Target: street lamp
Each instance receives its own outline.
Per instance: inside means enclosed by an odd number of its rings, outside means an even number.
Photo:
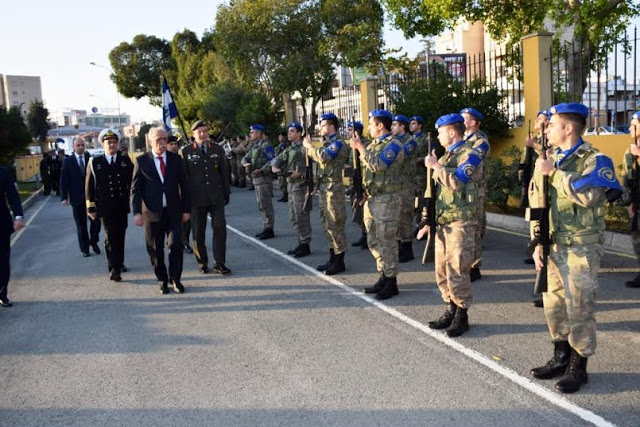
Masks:
[[[118,117],[118,129],[120,132],[121,124],[120,101],[120,98],[119,93],[116,86],[117,99]],[[108,67],[103,65],[97,64],[94,62],[90,62],[90,65],[102,68],[108,71],[113,74],[115,74],[115,73],[112,69]]]

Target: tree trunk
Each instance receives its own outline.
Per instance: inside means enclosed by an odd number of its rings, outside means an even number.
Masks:
[[[594,59],[593,57],[594,51],[590,41],[583,37],[576,37],[571,44],[566,46],[567,51],[565,55],[566,64],[565,77],[567,80],[567,102],[583,102],[583,95],[586,88],[591,65]]]

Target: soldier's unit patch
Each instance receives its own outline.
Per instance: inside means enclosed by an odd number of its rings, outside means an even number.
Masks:
[[[330,145],[325,148],[325,152],[331,159],[335,159],[338,155],[340,151],[343,146],[342,142],[338,140],[334,141],[330,144]]]
[[[615,175],[613,163],[610,158],[603,154],[600,153],[596,155],[596,164],[594,169],[591,173],[584,175],[573,183],[573,187],[577,192],[587,191],[589,188],[596,187],[622,191],[621,187]]]
[[[390,166],[395,160],[397,156],[401,149],[401,148],[396,142],[391,142],[384,148],[380,154],[379,158],[386,166]]]
[[[468,182],[475,171],[482,161],[482,159],[476,152],[472,151],[467,158],[463,163],[459,165],[455,172],[455,176],[464,184]]]
[[[416,140],[412,139],[411,138],[404,146],[404,150],[406,155],[409,156],[417,149],[417,144]]]

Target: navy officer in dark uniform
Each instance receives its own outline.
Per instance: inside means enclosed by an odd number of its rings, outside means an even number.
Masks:
[[[10,277],[10,237],[13,232],[19,230],[24,226],[23,219],[23,212],[19,196],[12,174],[4,167],[0,167],[0,306],[5,307],[11,307],[12,303],[8,297],[8,285]],[[10,213],[7,203],[10,206],[13,216]]]
[[[228,205],[230,194],[230,183],[228,177],[228,165],[223,148],[209,139],[208,128],[204,121],[198,120],[191,127],[194,142],[184,147],[182,152],[191,195],[191,222],[193,230],[194,243],[193,247],[196,260],[200,268],[200,272],[204,274],[209,272],[207,250],[205,242],[207,215],[212,215],[213,240],[212,244],[214,261],[213,271],[219,274],[228,274],[232,271],[225,266],[226,258],[226,223],[224,206]]]
[[[93,219],[100,218],[105,234],[105,249],[110,279],[117,282],[121,281],[121,274],[123,267],[126,229],[128,224],[127,219],[130,209],[129,197],[132,178],[133,165],[129,157],[121,154],[118,148],[120,137],[117,131],[107,128],[100,132],[98,140],[102,142],[105,154],[91,159],[87,166],[85,192],[88,216]]]

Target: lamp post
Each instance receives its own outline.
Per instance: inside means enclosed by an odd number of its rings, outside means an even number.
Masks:
[[[121,121],[120,102],[120,98],[119,93],[116,86],[117,101],[118,115],[118,130],[121,131]],[[112,69],[108,67],[103,65],[97,64],[94,62],[90,62],[90,65],[102,68],[108,71],[113,74],[115,74],[115,73]]]

